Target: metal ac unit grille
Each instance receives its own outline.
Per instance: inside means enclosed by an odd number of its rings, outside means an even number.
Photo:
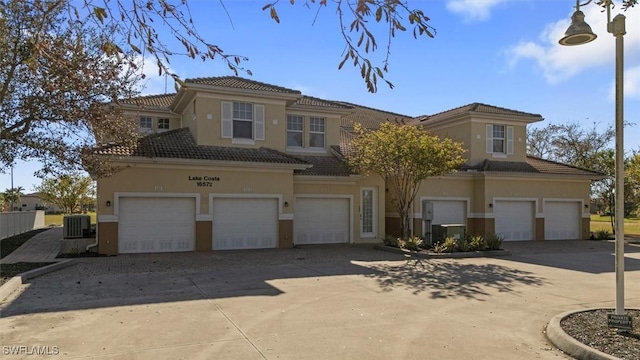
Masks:
[[[90,215],[71,215],[63,217],[63,228],[64,238],[82,238],[84,231],[90,229]]]

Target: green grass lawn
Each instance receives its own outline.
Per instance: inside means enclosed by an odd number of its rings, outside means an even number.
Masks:
[[[53,225],[62,226],[63,224],[63,220],[64,214],[46,214],[45,217],[45,225],[50,226],[48,225]],[[96,213],[94,212],[89,212],[91,213],[87,213],[91,218],[91,224],[95,224],[96,222]]]
[[[612,233],[612,229],[610,221],[610,216],[591,215],[591,223],[590,227],[592,232],[595,232],[599,230],[606,230]],[[631,235],[640,236],[640,218],[624,218],[624,231],[626,235]]]

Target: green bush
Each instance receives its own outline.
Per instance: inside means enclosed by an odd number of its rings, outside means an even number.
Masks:
[[[466,237],[463,239],[458,240],[458,245],[457,249],[462,252],[466,252],[473,251],[471,247],[470,239],[467,237]]]
[[[434,252],[441,253],[448,252],[450,253],[456,251],[458,248],[458,241],[452,237],[446,237],[443,242],[437,244],[434,248]]]
[[[502,242],[505,241],[503,237],[494,233],[489,234],[485,235],[484,239],[486,244],[486,249],[489,250],[497,250],[501,249]]]
[[[596,231],[596,236],[594,237],[598,240],[608,240],[610,235],[609,231],[603,229],[601,230]]]
[[[384,245],[388,246],[399,247],[398,238],[395,237],[387,234],[383,239],[383,241]]]
[[[418,237],[413,236],[405,240],[402,240],[398,239],[399,243],[400,241],[402,245],[401,247],[406,249],[415,251],[419,251],[422,246],[423,248],[423,240]]]
[[[487,249],[487,243],[485,239],[482,235],[472,235],[474,236],[470,236],[467,240],[469,244],[469,251],[483,251]]]

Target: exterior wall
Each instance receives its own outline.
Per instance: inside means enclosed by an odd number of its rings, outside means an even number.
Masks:
[[[278,247],[282,249],[287,249],[293,247],[293,220],[279,220],[279,238]]]
[[[534,235],[534,240],[544,240],[545,233],[544,220],[544,201],[573,201],[584,204],[588,204],[590,180],[577,179],[552,179],[548,177],[537,175],[509,177],[505,174],[490,176],[480,173],[457,173],[443,177],[427,179],[423,182],[413,205],[413,234],[422,234],[421,205],[421,199],[440,200],[462,200],[467,201],[467,234],[485,234],[495,232],[495,222],[492,205],[495,201],[506,200],[523,200],[535,202],[536,206],[535,212]],[[386,195],[386,205],[387,212],[385,221],[388,235],[400,236],[400,220],[391,199],[391,190]],[[589,215],[588,210],[582,212],[581,235],[582,239],[588,239],[590,234],[589,227]]]
[[[212,221],[196,221],[196,229],[195,250],[200,252],[205,251],[211,251],[212,245]]]
[[[526,161],[526,125],[517,123],[510,123],[498,120],[494,122],[488,121],[476,122],[472,122],[470,128],[470,140],[469,147],[470,151],[467,155],[469,164],[474,165],[483,161],[484,159],[489,158],[496,161],[507,161],[522,162]],[[514,153],[505,157],[492,157],[492,155],[486,152],[486,124],[501,124],[514,127]]]
[[[437,128],[439,129],[430,130],[433,134],[437,135],[442,138],[450,138],[457,142],[462,142],[464,147],[468,152],[464,155],[469,157],[473,150],[474,141],[472,140],[472,136],[471,125],[468,121],[464,123],[458,123],[453,125]]]
[[[536,218],[535,221],[534,236],[534,240],[544,240],[545,232],[545,223],[544,218]]]
[[[581,227],[582,237],[583,240],[587,240],[590,239],[591,234],[590,227],[590,217],[584,217],[583,215]]]
[[[97,232],[99,253],[106,255],[118,255],[118,222],[102,222],[98,221]]]
[[[328,197],[332,195],[343,196],[348,196],[351,200],[351,217],[352,241],[355,243],[377,243],[385,236],[385,213],[384,194],[385,188],[383,179],[376,175],[367,177],[354,179],[341,179],[337,178],[332,181],[327,179],[323,180],[319,179],[305,179],[305,177],[296,177],[294,181],[294,192],[295,196],[305,197],[303,195],[320,195]],[[376,232],[375,237],[362,237],[360,218],[361,219],[360,207],[361,199],[361,188],[368,187],[375,189],[377,199],[376,216]],[[295,202],[292,202],[291,211],[295,211]]]

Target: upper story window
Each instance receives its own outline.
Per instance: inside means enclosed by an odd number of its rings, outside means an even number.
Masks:
[[[249,103],[237,102],[233,102],[233,138],[249,139],[253,139],[253,104]]]
[[[170,119],[166,118],[161,118],[159,119],[158,120],[158,130],[169,130],[170,128]]]
[[[303,147],[304,118],[302,116],[294,115],[287,115],[287,147]]]
[[[513,126],[507,126],[500,124],[491,124],[486,126],[486,151],[496,156],[504,156],[513,154]]]
[[[227,102],[225,101],[221,103],[222,110],[221,123],[221,137],[236,139],[238,144],[253,144],[255,140],[264,140],[265,129],[264,122],[264,106],[246,102]]]
[[[141,117],[140,118],[140,126],[141,130],[151,130],[153,129],[152,124],[152,119],[151,117],[143,116]]]
[[[310,117],[309,122],[309,147],[314,148],[325,148],[325,119],[316,117]]]

